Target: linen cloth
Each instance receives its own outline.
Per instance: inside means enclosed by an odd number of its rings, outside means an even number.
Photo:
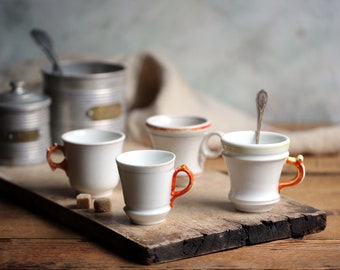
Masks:
[[[150,116],[158,114],[191,114],[203,116],[209,119],[212,123],[212,129],[226,133],[227,132],[239,130],[255,130],[257,121],[255,117],[247,114],[227,104],[223,103],[208,96],[194,91],[186,83],[171,63],[162,57],[153,53],[144,52],[133,56],[128,57],[123,61],[128,68],[127,102],[128,106],[128,111],[127,132],[129,137],[135,141],[145,144],[150,144],[149,138],[145,126],[145,120]],[[291,138],[290,154],[319,154],[334,153],[340,151],[340,125],[336,125],[301,131],[295,131],[283,130],[272,125],[264,123],[262,129],[263,130],[282,132]]]

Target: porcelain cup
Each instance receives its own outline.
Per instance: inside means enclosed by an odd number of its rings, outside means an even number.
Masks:
[[[176,156],[176,166],[183,164],[187,164],[196,177],[200,176],[203,171],[206,158],[216,158],[221,154],[222,148],[220,144],[220,140],[222,133],[215,131],[209,131],[211,124],[206,118],[198,116],[188,115],[156,115],[146,119],[146,125],[153,147],[154,148],[173,152]],[[209,142],[215,135],[218,140],[219,147],[212,149],[209,146]]]
[[[229,172],[230,182],[229,200],[233,203],[236,209],[246,212],[263,212],[270,211],[274,205],[280,201],[280,192],[282,188],[293,186],[303,181],[305,174],[305,168],[302,155],[295,157],[289,157],[289,151],[290,139],[286,136],[282,134],[270,132],[261,132],[259,145],[255,143],[255,131],[237,131],[224,134],[221,139],[223,148],[222,154],[224,158]],[[280,181],[281,174],[284,164],[289,164],[297,167],[297,175],[293,179],[285,181]]]
[[[141,225],[151,225],[163,222],[165,218],[173,206],[174,200],[180,196],[188,192],[191,188],[194,181],[194,177],[191,171],[184,164],[175,169],[175,155],[168,151],[148,149],[150,150],[138,150],[122,153],[116,159],[122,187],[125,204],[124,211],[133,223]],[[188,179],[186,187],[180,190],[176,189],[176,183],[178,172],[183,172],[188,175]]]
[[[95,198],[109,196],[117,185],[119,181],[119,176],[115,160],[116,156],[122,152],[123,145],[125,138],[125,134],[121,132],[92,129],[80,129],[64,133],[61,137],[63,145],[57,143],[51,146],[47,150],[47,160],[52,170],[54,170],[58,168],[64,170],[69,178],[70,184],[76,191],[83,193],[89,193]],[[52,160],[52,153],[59,150],[64,155],[64,159],[59,163]]]

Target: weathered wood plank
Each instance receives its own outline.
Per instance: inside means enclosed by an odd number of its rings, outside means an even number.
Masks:
[[[202,177],[197,179],[195,185],[188,195],[180,198],[175,202],[175,206],[168,216],[166,222],[153,226],[138,226],[130,224],[129,220],[123,211],[123,199],[120,187],[116,188],[112,197],[113,213],[96,213],[92,210],[76,210],[75,192],[69,187],[66,175],[62,172],[51,172],[46,164],[29,167],[3,168],[3,172],[11,180],[0,180],[0,191],[9,197],[59,220],[97,241],[102,242],[116,252],[142,263],[150,264],[192,257],[204,254],[293,237],[300,237],[306,234],[322,231],[326,225],[326,217],[325,213],[313,208],[285,198],[271,212],[258,214],[249,214],[236,211],[227,199],[229,184],[227,175],[218,171],[206,170]]]
[[[164,265],[154,265],[142,266],[121,257],[116,256],[109,250],[95,243],[77,239],[9,239],[0,241],[0,269],[251,269],[338,269],[340,266],[339,258],[340,240],[299,240],[295,239],[281,240],[266,243],[254,246],[248,246],[238,249],[233,249],[226,252],[213,253],[208,256],[204,256],[171,262]]]
[[[287,196],[304,204],[311,205],[326,212],[331,215],[339,215],[340,182],[340,175],[326,174],[321,176],[319,175],[307,174],[305,180],[300,184],[291,188],[283,189],[281,193]]]

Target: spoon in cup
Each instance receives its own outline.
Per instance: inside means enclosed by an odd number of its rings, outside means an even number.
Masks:
[[[263,90],[259,91],[256,97],[257,116],[257,120],[256,139],[256,144],[259,144],[260,138],[260,134],[263,116],[264,111],[268,100],[268,95],[266,91],[262,89]]]

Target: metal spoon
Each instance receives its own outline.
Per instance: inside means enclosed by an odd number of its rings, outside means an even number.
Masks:
[[[56,55],[54,51],[54,48],[52,40],[49,35],[48,33],[43,30],[39,29],[32,29],[30,33],[32,35],[31,36],[38,46],[40,46],[52,64],[53,70],[53,72],[60,74],[62,73],[62,71],[59,64],[58,63]]]
[[[268,95],[266,91],[262,89],[263,90],[259,91],[256,97],[257,116],[257,121],[256,140],[256,144],[259,144],[260,138],[260,133],[262,122],[263,115],[268,99]]]

